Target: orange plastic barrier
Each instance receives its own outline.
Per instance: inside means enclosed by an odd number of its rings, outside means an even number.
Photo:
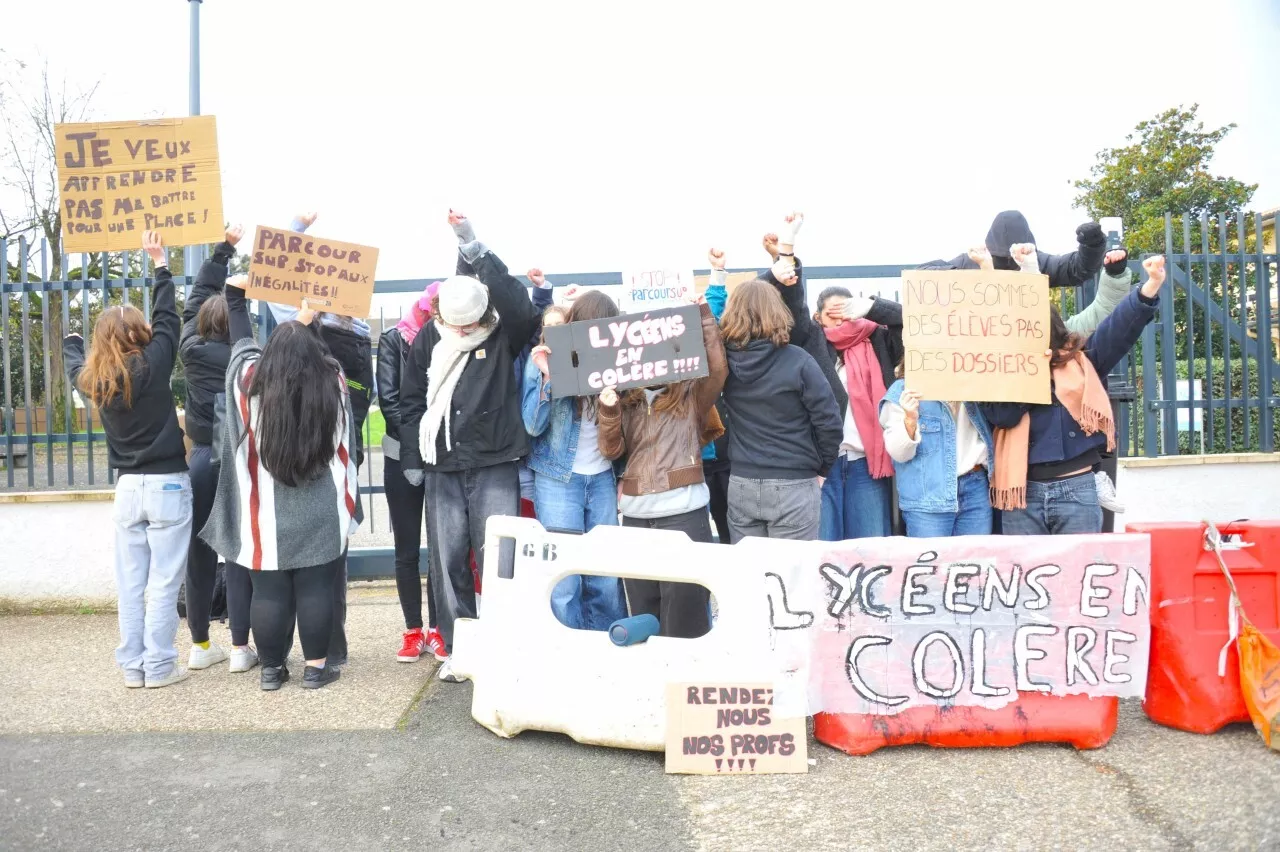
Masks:
[[[1128,532],[1147,533],[1151,536],[1151,647],[1144,710],[1150,719],[1164,725],[1195,733],[1212,733],[1232,722],[1251,722],[1239,685],[1239,653],[1233,640],[1227,652],[1225,676],[1218,676],[1220,652],[1230,639],[1228,618],[1229,588],[1213,553],[1204,548],[1205,525],[1192,523],[1128,524]],[[1236,536],[1253,546],[1224,550],[1223,557],[1234,578],[1245,611],[1254,625],[1274,642],[1280,642],[1280,521],[1251,521],[1218,526],[1223,537]]]
[[[864,755],[886,746],[921,744],[947,748],[1010,747],[1030,742],[1066,742],[1080,749],[1099,748],[1108,742],[1117,727],[1119,699],[1114,697],[1052,696],[1024,692],[1019,699],[999,709],[964,706],[945,708],[918,707],[890,716],[818,713],[814,717],[814,732],[816,740],[853,755]]]

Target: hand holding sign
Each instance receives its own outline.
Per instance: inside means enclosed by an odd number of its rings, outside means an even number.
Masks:
[[[316,313],[309,305],[308,300],[304,298],[301,301],[301,305],[295,319],[303,325],[310,325],[314,318]]]
[[[540,345],[534,348],[531,352],[531,358],[541,373],[544,379],[550,378],[550,370],[547,359],[551,352],[550,346]]]
[[[918,393],[909,389],[904,391],[900,398],[899,403],[904,413],[904,425],[908,435],[914,441],[916,437],[918,423],[919,403],[922,396]]]
[[[617,405],[619,400],[618,393],[614,387],[610,386],[605,388],[601,393],[599,399],[600,405],[607,408],[611,408]]]
[[[142,247],[151,260],[154,267],[159,267],[167,266],[167,260],[161,238],[158,232],[149,230],[143,233]]]
[[[237,224],[228,227],[225,232],[225,241],[233,247],[237,245],[243,235],[243,229],[242,225]]]
[[[1165,258],[1158,255],[1143,260],[1143,268],[1147,273],[1148,279],[1141,288],[1142,295],[1149,299],[1156,298],[1166,279]]]

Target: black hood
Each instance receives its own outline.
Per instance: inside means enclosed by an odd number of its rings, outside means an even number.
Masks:
[[[731,345],[726,347],[726,355],[731,370],[741,381],[754,382],[762,378],[771,368],[779,353],[779,348],[770,340],[760,339],[751,341],[742,347]]]
[[[986,247],[994,258],[1011,258],[1010,248],[1013,244],[1024,243],[1035,243],[1035,239],[1023,214],[1016,210],[1000,212],[994,219],[985,241]]]

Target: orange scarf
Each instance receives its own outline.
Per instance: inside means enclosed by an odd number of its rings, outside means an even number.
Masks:
[[[1080,351],[1074,357],[1051,369],[1056,401],[1067,409],[1086,435],[1106,432],[1108,452],[1115,449],[1115,435],[1109,397],[1091,361]],[[992,508],[1005,510],[1025,508],[1030,436],[1030,412],[1024,414],[1016,427],[994,430],[995,450],[995,469],[990,491]]]

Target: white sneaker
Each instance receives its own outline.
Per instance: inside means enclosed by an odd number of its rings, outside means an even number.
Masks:
[[[439,680],[450,683],[458,683],[463,682],[464,678],[455,674],[452,669],[451,658],[448,658],[440,664],[437,674]]]
[[[228,653],[220,646],[211,641],[209,647],[204,649],[197,645],[192,645],[189,657],[188,670],[202,670],[222,662],[228,659]]]
[[[160,688],[169,686],[184,681],[190,677],[190,671],[182,667],[175,665],[169,674],[160,678],[146,678],[145,685],[146,688]]]
[[[145,681],[144,672],[137,670],[128,670],[124,672],[124,680],[126,688],[141,688],[145,686]]]
[[[1105,472],[1099,471],[1094,474],[1099,505],[1105,510],[1115,513],[1124,513],[1126,508],[1124,504],[1118,500],[1117,492],[1114,485]]]
[[[259,664],[259,658],[255,650],[252,646],[247,646],[243,649],[233,647],[230,653],[230,673],[241,673],[249,671]]]

